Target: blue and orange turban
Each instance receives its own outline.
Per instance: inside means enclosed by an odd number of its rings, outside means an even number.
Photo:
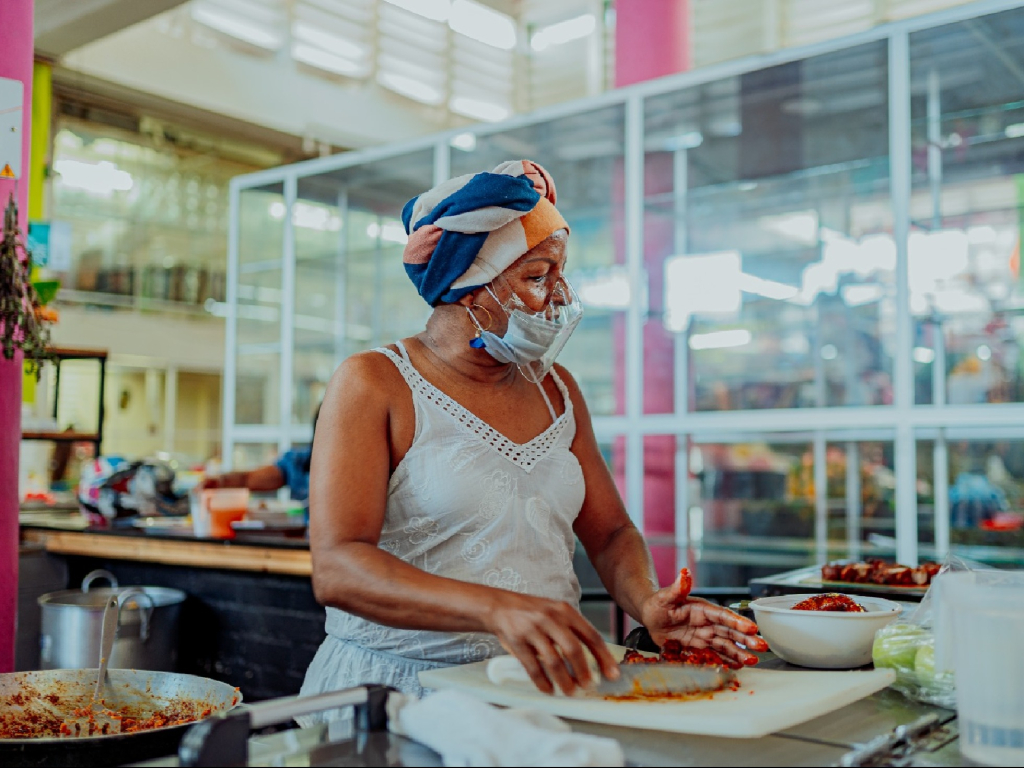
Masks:
[[[528,160],[506,161],[490,172],[470,174],[451,179],[410,200],[403,209],[402,218],[409,239],[403,254],[404,268],[420,294],[432,306],[453,302],[491,281],[527,252],[559,229],[568,229],[568,225],[555,207],[556,195],[554,182],[543,166]]]

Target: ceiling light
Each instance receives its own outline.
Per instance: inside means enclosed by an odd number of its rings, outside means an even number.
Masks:
[[[694,149],[700,146],[703,142],[703,136],[700,131],[691,131],[667,138],[662,144],[663,151],[674,151]]]
[[[384,0],[390,4],[430,20],[443,22],[448,20],[451,9],[451,0]]]
[[[1024,136],[1024,123],[1015,123],[1005,127],[1004,132],[1005,136],[1009,138],[1018,138]]]
[[[752,339],[751,333],[745,329],[736,329],[732,330],[720,331],[692,335],[688,342],[691,349],[698,350],[730,348],[744,346],[750,343]]]
[[[192,5],[190,13],[193,20],[216,31],[250,44],[272,51],[279,49],[283,43],[283,35],[269,30],[242,17],[203,5]]]
[[[572,276],[572,283],[583,305],[588,308],[623,311],[629,308],[632,298],[632,293],[628,274],[622,266],[590,273],[576,274]]]
[[[593,14],[589,13],[541,28],[531,38],[531,46],[534,51],[540,52],[553,45],[558,45],[589,36],[596,29],[596,20]]]
[[[428,105],[436,105],[442,102],[443,96],[439,89],[422,81],[405,76],[387,72],[378,73],[378,82],[383,86],[403,96]]]
[[[493,10],[470,0],[454,0],[448,22],[451,30],[482,43],[504,50],[512,50],[516,44],[516,30],[514,22],[509,16]]]
[[[466,97],[455,97],[450,100],[449,107],[452,111],[467,117],[489,122],[495,122],[507,118],[510,114],[510,110],[504,105],[479,100]]]
[[[924,347],[915,347],[912,354],[914,361],[921,364],[929,364],[933,362],[935,358],[935,353],[932,349]]]
[[[296,61],[329,72],[350,77],[358,77],[367,74],[367,67],[361,64],[331,53],[320,48],[305,43],[297,42],[291,46],[291,56]]]
[[[843,286],[841,290],[842,297],[845,304],[850,307],[860,306],[880,300],[885,295],[885,290],[883,286],[878,284],[849,284]]]
[[[739,290],[768,298],[779,300],[790,300],[800,293],[797,287],[776,281],[764,279],[745,273],[740,273]]]
[[[742,270],[740,254],[736,250],[702,255],[682,255],[669,258],[664,262],[664,299],[665,305],[664,324],[670,332],[684,332],[689,326],[691,317],[698,314],[730,314],[738,311],[743,303],[740,287]]]
[[[820,354],[822,358],[827,361],[834,360],[838,355],[838,350],[836,346],[832,344],[827,344],[820,348]]]
[[[477,144],[477,139],[475,134],[466,132],[459,134],[451,138],[448,144],[452,147],[463,151],[470,152],[475,151]]]

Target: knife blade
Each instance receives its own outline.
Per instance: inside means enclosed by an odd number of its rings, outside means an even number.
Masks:
[[[578,695],[595,696],[647,696],[692,694],[720,690],[736,679],[735,670],[723,667],[668,663],[619,664],[620,676],[616,681],[602,678],[592,687],[583,691]],[[504,655],[490,659],[486,670],[489,680],[496,685],[503,685],[509,682],[534,685],[521,662],[513,656]]]
[[[694,694],[721,690],[737,678],[735,671],[726,667],[665,663],[619,664],[620,678],[613,680],[603,678],[590,691],[600,696],[662,695]]]

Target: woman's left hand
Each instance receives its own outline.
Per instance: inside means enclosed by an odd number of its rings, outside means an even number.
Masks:
[[[683,569],[675,583],[652,594],[642,605],[642,619],[654,642],[661,647],[668,638],[676,639],[685,646],[697,648],[709,647],[723,655],[746,665],[757,664],[757,657],[739,646],[755,651],[768,651],[768,644],[757,635],[757,624],[727,609],[698,598],[689,598],[692,582],[688,569]]]

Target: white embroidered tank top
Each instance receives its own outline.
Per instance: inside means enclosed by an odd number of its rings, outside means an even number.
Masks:
[[[424,379],[412,365],[400,341],[401,357],[385,347],[375,350],[391,358],[411,389],[415,413],[415,432],[412,444],[390,479],[379,547],[413,566],[435,575],[578,604],[580,591],[572,563],[575,540],[572,526],[581,509],[585,493],[582,469],[570,449],[576,431],[572,403],[564,383],[552,372],[566,409],[544,432],[525,444],[515,444]],[[394,629],[328,607],[327,630],[334,638],[407,658],[466,664],[504,652],[492,634],[455,633]]]

